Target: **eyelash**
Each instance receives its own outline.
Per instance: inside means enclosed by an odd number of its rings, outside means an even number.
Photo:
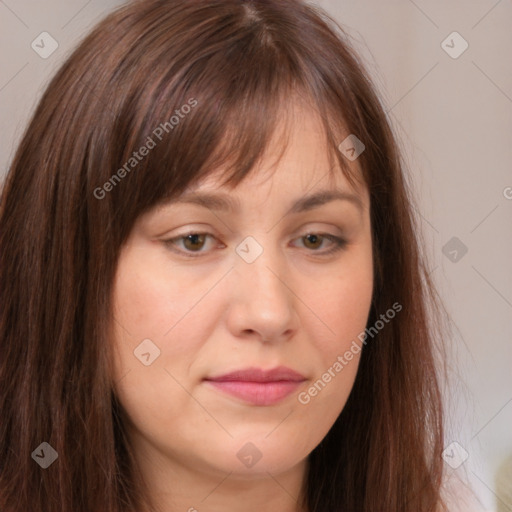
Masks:
[[[192,235],[205,235],[214,238],[216,237],[212,234],[207,232],[190,231],[171,239],[163,240],[163,241],[172,251],[179,253],[188,258],[194,258],[201,257],[205,251],[192,252],[188,252],[180,249],[176,250],[175,247],[175,242],[183,240]],[[331,249],[319,253],[318,256],[322,257],[331,255],[344,249],[347,244],[346,240],[328,233],[320,233],[310,232],[297,238],[302,238],[309,235],[316,235],[324,239],[330,240],[334,245]],[[314,253],[320,251],[314,250],[310,251]]]

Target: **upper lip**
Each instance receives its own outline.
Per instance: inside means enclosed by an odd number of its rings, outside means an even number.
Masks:
[[[280,366],[272,369],[266,370],[255,367],[251,367],[234,371],[229,373],[213,377],[208,377],[204,380],[215,381],[235,381],[258,382],[266,382],[289,381],[300,382],[305,380],[305,377],[299,373],[287,367]]]

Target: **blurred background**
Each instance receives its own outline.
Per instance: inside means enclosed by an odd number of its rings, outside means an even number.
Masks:
[[[448,473],[457,474],[473,488],[483,511],[512,512],[512,80],[512,0],[397,0],[381,2],[374,0],[319,0],[309,2],[322,7],[346,30],[374,80],[403,152],[406,169],[413,187],[430,270],[451,317],[447,342],[450,379],[444,384],[447,418],[444,459]],[[105,0],[48,0],[41,2],[22,0],[0,0],[0,181],[4,176],[27,122],[50,78],[73,48],[97,22],[123,1]]]

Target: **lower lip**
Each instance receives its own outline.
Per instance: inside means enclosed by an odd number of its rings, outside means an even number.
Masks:
[[[292,381],[257,382],[235,381],[206,381],[216,388],[226,393],[236,397],[254,405],[259,405],[263,406],[276,404],[277,403],[292,393],[298,388],[302,382]]]

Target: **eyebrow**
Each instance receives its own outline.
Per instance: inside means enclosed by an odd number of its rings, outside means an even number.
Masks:
[[[337,200],[348,201],[355,205],[362,214],[363,208],[363,204],[359,196],[345,191],[328,189],[322,190],[300,198],[293,203],[288,211],[288,214],[295,214],[311,210],[333,201]],[[188,193],[173,200],[168,204],[197,204],[212,210],[233,212],[232,211],[240,211],[240,201],[233,197],[225,194],[203,193]]]

